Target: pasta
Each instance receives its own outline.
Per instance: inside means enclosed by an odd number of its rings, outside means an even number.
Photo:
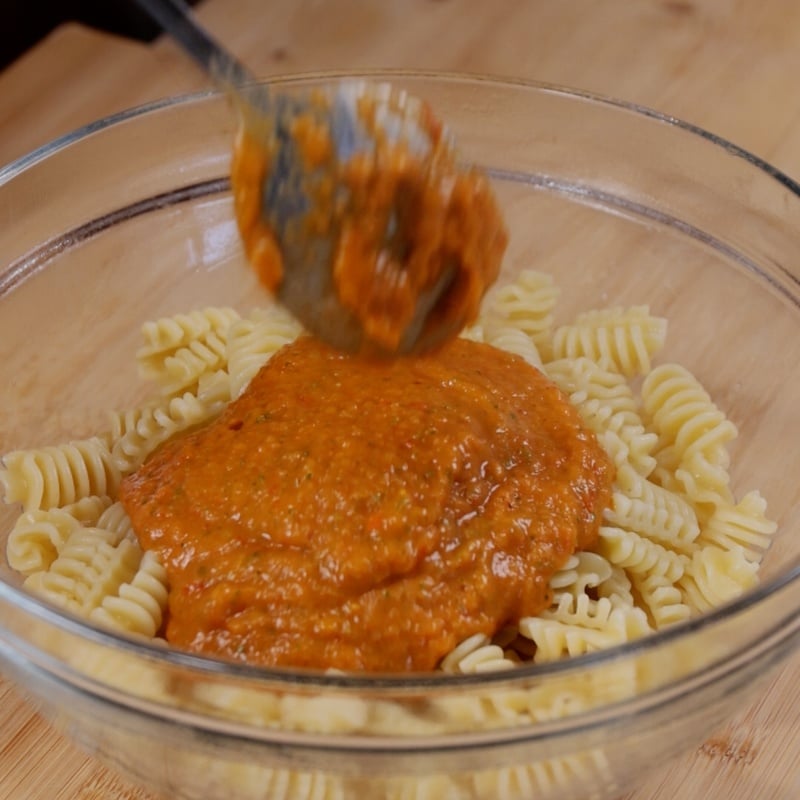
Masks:
[[[598,597],[607,597],[614,605],[618,605],[624,607],[629,607],[635,604],[632,592],[632,583],[625,569],[619,566],[612,564],[610,577],[599,585],[595,591]]]
[[[83,525],[92,524],[98,520],[105,507],[109,505],[110,498],[89,496],[61,509],[35,510],[23,513],[17,520],[9,536],[7,544],[7,556],[10,567],[25,575],[48,569],[58,556],[70,534]]]
[[[118,591],[120,585],[132,579],[142,554],[137,544],[129,539],[118,540],[117,533],[96,528],[80,526],[68,536],[58,556],[47,569],[35,572],[26,578],[24,585],[52,602],[78,614],[88,617],[93,609],[102,603],[104,598]]]
[[[646,377],[642,386],[643,407],[658,438],[655,475],[664,486],[681,493],[694,503],[701,518],[707,518],[719,503],[730,504],[733,500],[729,487],[730,479],[727,470],[729,458],[726,445],[737,436],[736,427],[712,401],[709,395],[693,375],[680,365],[664,364],[653,369]]]
[[[508,327],[521,331],[527,335],[536,346],[549,344],[549,337],[553,322],[553,313],[559,294],[559,289],[555,285],[551,276],[531,270],[523,270],[514,282],[491,291],[487,299],[484,317],[490,327],[499,323],[501,327]]]
[[[164,359],[162,371],[154,377],[161,385],[162,394],[173,396],[186,392],[197,392],[199,378],[206,372],[215,371],[224,365],[226,344],[223,337],[215,332],[211,332],[202,340],[194,341]]]
[[[516,662],[513,658],[507,657],[502,648],[497,644],[492,644],[489,637],[482,634],[477,634],[465,640],[445,657],[441,663],[441,669],[447,672],[456,672],[465,674],[513,668]]]
[[[119,539],[126,538],[133,538],[133,530],[129,519],[121,503],[115,501],[105,509],[97,519],[97,527],[101,529],[113,532],[118,535]]]
[[[741,550],[743,556],[751,562],[759,563],[770,543],[771,536],[777,529],[775,522],[766,518],[766,502],[759,492],[751,491],[744,496],[738,504],[724,503],[717,505],[711,517],[702,530],[700,538],[701,542],[717,546],[725,551]]]
[[[615,308],[589,311],[582,314],[572,324],[559,327],[553,332],[552,351],[553,359],[586,357],[605,367],[615,369],[627,377],[650,372],[651,358],[663,345],[666,334],[666,321],[650,315],[648,307],[637,306],[627,309]]]
[[[553,606],[495,641],[472,636],[443,660],[442,669],[461,672],[508,668],[523,659],[545,660],[596,649],[684,618],[688,607],[698,611],[751,585],[753,575],[742,564],[757,564],[775,528],[757,491],[746,494],[737,505],[731,493],[726,446],[737,433],[694,376],[678,364],[651,365],[666,336],[666,323],[643,306],[585,311],[570,324],[552,327],[558,290],[549,276],[525,270],[516,282],[491,292],[480,320],[463,335],[512,351],[545,372],[566,393],[615,462],[617,469],[613,498],[595,552],[575,554],[552,580]],[[135,469],[156,447],[179,432],[209,420],[237,395],[273,353],[300,333],[300,326],[276,305],[241,316],[231,308],[210,308],[144,323],[137,359],[141,376],[158,384],[158,396],[141,406],[112,414],[110,429],[100,436],[64,445],[6,454],[0,475],[7,503],[21,502],[24,510],[10,535],[7,548],[10,565],[28,577],[28,585],[71,605],[84,603],[86,571],[78,575],[69,571],[72,536],[99,531],[98,552],[134,539],[123,508],[113,501],[121,476]],[[135,566],[91,612],[94,621],[147,635],[156,634],[165,603],[164,575],[152,558],[141,556]],[[737,577],[723,581],[716,571],[731,568]],[[631,378],[644,374],[639,397]],[[638,601],[644,616],[629,613]]]
[[[565,656],[577,656],[603,649],[637,638],[652,630],[642,610],[635,606],[629,608],[615,607],[608,598],[592,599],[584,593],[576,598],[564,594],[556,607],[546,610],[536,617],[523,618],[519,624],[519,631],[536,644],[536,660],[543,662],[557,660]]]
[[[274,305],[267,309],[254,311],[250,316],[235,323],[229,332],[227,355],[228,370],[231,384],[231,397],[237,397],[253,377],[275,351],[295,338],[300,333],[301,327],[287,312]]]
[[[666,575],[656,572],[648,575],[640,574],[633,574],[632,582],[655,628],[661,628],[688,618],[691,614],[691,607],[684,601],[682,592]]]
[[[137,409],[112,414],[111,451],[113,465],[119,474],[126,474],[136,469],[155,448],[173,435],[210,419],[221,411],[224,402],[203,402],[198,395],[187,392],[183,396],[168,397]]]
[[[610,563],[622,568],[631,576],[653,574],[665,577],[674,584],[685,572],[683,559],[677,554],[649,538],[633,531],[613,526],[602,526],[600,532],[599,551],[607,557]]]
[[[693,375],[680,365],[666,364],[654,368],[646,377],[642,386],[643,408],[650,417],[653,430],[659,435],[659,460],[662,465],[674,468],[697,452],[703,452],[709,462],[727,465],[726,445],[737,435],[736,428],[714,404],[709,396]]]
[[[25,510],[48,509],[66,506],[93,495],[114,495],[122,475],[115,464],[106,442],[100,437],[93,437],[87,440],[75,441],[66,444],[25,451],[17,451],[7,454],[3,459],[5,469],[0,472],[0,484],[5,488],[5,499],[7,503],[21,502]]]
[[[616,523],[680,550],[690,549],[698,536],[700,529],[695,510],[687,500],[642,476],[635,469],[623,464],[617,471],[617,490],[614,494],[611,507],[606,511],[606,518]]]
[[[695,552],[687,565],[685,574],[678,584],[687,602],[695,612],[704,612],[731,600],[756,585],[758,564],[748,559],[741,549],[725,550],[712,544]]]
[[[152,552],[144,552],[137,570],[130,582],[122,583],[115,594],[110,593],[104,596],[99,605],[93,608],[89,614],[89,619],[104,627],[142,635],[146,637],[154,637],[159,632],[168,600],[167,576],[166,571]]]
[[[490,637],[479,632],[459,644],[439,665],[444,672],[462,674],[513,670],[522,662],[544,663],[578,656],[634,640],[733,599],[756,584],[758,566],[776,528],[757,490],[733,497],[727,448],[737,431],[691,373],[676,364],[652,365],[666,337],[666,323],[643,306],[584,312],[570,324],[552,327],[558,291],[549,277],[528,270],[514,283],[490,294],[482,317],[462,335],[509,350],[546,373],[569,398],[617,466],[613,496],[593,550],[572,554],[549,584],[553,602],[540,615],[523,619]],[[112,414],[109,430],[89,440],[6,454],[0,476],[6,503],[19,503],[23,509],[7,540],[7,558],[30,590],[102,627],[133,636],[157,638],[168,603],[167,573],[152,552],[142,552],[116,494],[120,480],[170,437],[213,418],[242,390],[273,353],[300,333],[299,325],[276,305],[242,316],[230,309],[206,309],[146,323],[137,355],[141,376],[156,383],[156,396],[144,405]],[[318,733],[423,734],[453,732],[476,726],[489,728],[555,719],[591,708],[597,696],[625,698],[653,679],[628,665],[609,664],[581,682],[520,689],[497,687],[490,696],[446,692],[411,709],[399,702],[356,699],[349,695],[308,696],[297,693],[268,694],[198,682],[159,691],[186,706],[261,725]],[[460,777],[428,776],[416,782],[386,779],[381,798],[465,798],[499,793],[500,797],[557,797],[560,787],[584,771],[594,781],[611,782],[602,750],[517,768],[478,770]],[[324,774],[240,764],[219,765],[221,786],[257,785],[262,797],[356,797],[360,778],[332,779]]]
[[[165,362],[184,348],[195,348],[208,342],[209,337],[221,337],[233,321],[239,318],[239,314],[234,309],[214,307],[143,323],[141,334],[143,342],[136,354],[140,374],[143,378],[157,380],[165,373]]]
[[[559,572],[554,575],[550,582],[550,586],[554,593],[554,601],[558,602],[563,594],[570,594],[574,597],[579,597],[585,595],[587,590],[596,588],[612,577],[612,564],[600,554],[588,551],[573,554]]]
[[[534,341],[525,332],[510,326],[493,326],[484,331],[483,341],[493,346],[518,355],[531,365],[538,368],[542,368],[542,360]]]
[[[618,467],[628,464],[645,477],[658,465],[652,453],[659,439],[655,433],[646,431],[640,415],[639,404],[625,376],[585,357],[575,359],[560,359],[547,363],[544,368],[547,375],[569,395],[571,401],[579,408],[584,419],[597,436]]]

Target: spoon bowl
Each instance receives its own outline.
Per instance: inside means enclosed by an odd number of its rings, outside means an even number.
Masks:
[[[291,97],[272,93],[198,24],[183,0],[137,0],[231,98],[240,118],[240,135],[235,153],[232,179],[238,223],[248,257],[268,289],[311,333],[341,350],[387,355],[423,352],[451,339],[476,316],[481,297],[497,275],[506,240],[505,230],[486,183],[474,170],[457,167],[453,141],[425,104],[388,84],[354,80],[340,82],[329,91]],[[492,221],[486,231],[488,246],[468,253],[460,241],[445,243],[448,232],[477,214]],[[450,191],[460,174],[479,201],[468,213]]]

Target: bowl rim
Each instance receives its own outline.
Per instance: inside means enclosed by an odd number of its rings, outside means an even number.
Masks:
[[[292,87],[304,84],[352,79],[389,81],[393,79],[430,80],[498,85],[528,89],[587,101],[649,118],[670,125],[707,140],[737,158],[743,159],[777,181],[796,195],[800,196],[800,179],[796,180],[761,157],[728,139],[705,128],[647,105],[621,99],[605,94],[559,84],[497,74],[462,71],[419,70],[399,68],[366,68],[355,70],[334,69],[297,72],[259,78],[255,83]],[[0,186],[26,169],[75,142],[111,126],[167,108],[223,96],[223,91],[210,88],[160,98],[132,106],[91,121],[53,139],[18,157],[0,168]]]
[[[487,688],[570,674],[649,651],[725,621],[747,611],[800,579],[800,556],[778,574],[731,601],[706,612],[634,640],[599,651],[554,662],[520,665],[510,672],[455,674],[440,672],[412,673],[344,673],[258,666],[190,653],[94,626],[79,617],[0,579],[0,599],[48,624],[56,625],[97,645],[112,647],[151,661],[159,661],[198,673],[293,687],[329,689],[420,691],[454,687]],[[743,160],[800,199],[800,183],[757,155],[701,127],[649,107],[589,91],[526,79],[480,73],[398,69],[366,69],[301,72],[258,79],[257,83],[290,88],[338,80],[433,81],[480,84],[550,94],[640,116],[700,138],[737,159]],[[0,168],[0,187],[44,160],[95,133],[164,110],[223,97],[215,88],[156,99],[94,120],[40,146]],[[673,687],[695,674],[691,674],[667,685]]]

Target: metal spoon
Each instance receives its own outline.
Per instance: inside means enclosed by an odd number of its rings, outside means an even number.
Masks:
[[[309,331],[335,347],[349,351],[380,350],[399,353],[424,351],[455,335],[468,320],[449,314],[433,314],[439,303],[444,302],[454,280],[454,269],[446,265],[436,279],[419,292],[413,315],[393,347],[374,346],[357,316],[341,304],[332,278],[332,262],[337,244],[337,232],[298,236],[297,229],[309,229],[300,223],[319,210],[320,193],[310,190],[332,176],[323,169],[311,169],[291,133],[293,121],[306,114],[327,128],[334,153],[333,162],[345,163],[355,154],[374,151],[377,137],[394,144],[401,143],[414,157],[426,158],[447,139],[432,140],[429,114],[421,102],[384,84],[369,84],[363,81],[344,81],[333,84],[324,104],[317,97],[276,94],[258,82],[240,62],[218,44],[196,21],[182,0],[136,0],[221,87],[231,95],[242,113],[243,124],[251,126],[255,118],[270,134],[271,162],[261,197],[261,215],[273,231],[283,262],[282,279],[276,290],[277,299],[294,314]],[[394,253],[402,253],[410,246],[396,226],[393,210],[385,236]],[[366,97],[374,110],[367,125],[363,112]],[[346,194],[348,188],[337,184],[333,196]]]

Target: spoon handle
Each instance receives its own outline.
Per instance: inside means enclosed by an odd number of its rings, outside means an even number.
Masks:
[[[210,75],[221,88],[238,92],[246,84],[255,82],[255,78],[243,64],[213,38],[209,34],[195,19],[188,5],[181,0],[136,0],[139,6],[179,43],[184,50]]]

